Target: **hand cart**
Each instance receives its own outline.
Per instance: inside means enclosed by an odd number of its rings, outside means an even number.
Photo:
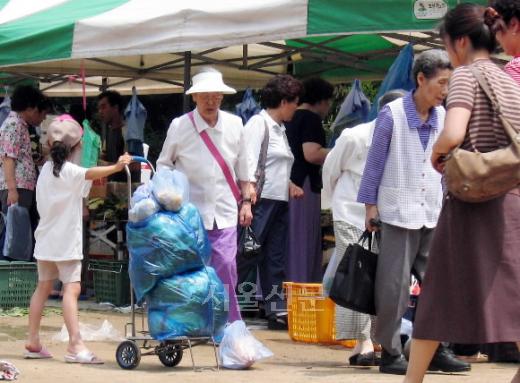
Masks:
[[[130,295],[131,313],[130,322],[125,325],[125,332],[126,340],[119,344],[116,351],[116,360],[119,366],[123,369],[135,369],[139,364],[142,356],[156,355],[164,366],[169,367],[176,367],[181,361],[183,356],[184,350],[189,349],[193,369],[196,369],[193,356],[192,348],[198,345],[211,343],[213,347],[217,369],[219,369],[219,362],[215,340],[213,336],[209,337],[188,337],[184,336],[158,341],[152,338],[147,328],[145,319],[147,311],[145,304],[137,310],[135,306],[135,299],[132,285],[130,282]],[[131,208],[131,198],[132,194],[131,185],[131,177],[129,167],[125,165],[125,170],[127,175],[128,189],[128,208]],[[155,171],[154,167],[148,160],[143,157],[133,156],[134,161],[148,164],[153,175]],[[141,329],[137,332],[136,325],[136,320],[138,310],[141,318]],[[129,252],[129,257],[133,256]]]

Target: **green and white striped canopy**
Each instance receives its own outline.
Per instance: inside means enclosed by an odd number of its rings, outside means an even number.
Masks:
[[[0,0],[0,67],[57,60],[100,57],[114,57],[157,54],[197,50],[279,40],[284,40],[324,35],[432,30],[446,10],[461,1],[455,0],[192,0],[188,1],[178,0]],[[487,0],[473,0],[484,5]]]

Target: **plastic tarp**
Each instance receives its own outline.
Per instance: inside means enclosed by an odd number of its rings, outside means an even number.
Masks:
[[[321,57],[336,56],[329,49],[346,53],[351,59],[340,56],[341,64],[332,65],[326,60],[306,59],[305,52],[291,55],[295,75],[326,71],[324,76],[332,81],[343,81],[354,78],[381,79],[395,57],[390,51],[400,44],[377,35],[384,32],[402,33],[434,30],[445,12],[463,0],[263,0],[212,2],[201,0],[167,2],[158,0],[97,0],[83,1],[61,0],[40,0],[27,6],[27,0],[0,0],[0,68],[10,66],[9,73],[36,75],[51,74],[77,74],[82,64],[88,76],[120,78],[116,83],[132,83],[124,78],[155,80],[146,93],[181,91],[183,78],[183,65],[170,65],[175,54],[190,51],[196,55],[209,50],[226,47],[206,55],[214,64],[223,61],[231,65],[220,65],[227,83],[238,89],[254,86],[260,88],[273,73],[284,73],[287,69],[285,65],[272,63],[261,72],[249,70],[268,58],[277,56],[281,52],[258,44],[264,42],[275,42],[296,48],[304,40],[309,43],[334,39],[334,35],[349,35],[348,38],[328,43],[326,50],[314,49],[314,53]],[[248,45],[249,57],[243,57],[243,65],[237,63],[237,54],[229,54],[229,48],[240,51],[239,62],[244,44]],[[57,94],[79,94],[74,90],[62,88]],[[65,84],[56,83],[47,87],[50,93]],[[471,0],[484,6],[488,0]],[[358,59],[369,56],[370,60]]]
[[[359,33],[365,32],[433,30],[447,9],[458,4],[461,0],[281,0],[217,1],[197,0],[172,2],[157,0],[92,0],[88,1],[56,0],[41,0],[28,6],[27,0],[1,0],[0,5],[0,65],[14,64],[73,58],[109,57],[178,52],[250,43],[298,38],[315,35]],[[472,0],[483,5],[487,4],[487,0]]]
[[[359,80],[355,80],[350,91],[343,102],[337,115],[332,125],[333,135],[329,146],[333,147],[336,139],[345,128],[350,128],[359,124],[366,122],[367,120],[370,108],[370,101],[363,92],[361,88],[361,83]]]
[[[412,72],[414,53],[412,44],[407,44],[401,51],[390,68],[377,94],[376,99],[377,100],[388,91],[396,89],[411,90],[415,88],[415,85]],[[371,121],[377,117],[377,102],[375,102],[370,111],[369,117]]]

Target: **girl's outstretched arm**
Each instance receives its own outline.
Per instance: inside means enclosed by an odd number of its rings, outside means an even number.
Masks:
[[[127,153],[119,157],[118,162],[112,165],[105,166],[101,166],[93,167],[88,169],[85,175],[85,179],[92,180],[101,178],[109,176],[120,171],[124,169],[125,165],[129,165],[132,161],[132,156]]]

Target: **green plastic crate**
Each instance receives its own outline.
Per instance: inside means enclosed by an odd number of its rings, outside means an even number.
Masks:
[[[93,281],[95,296],[97,302],[109,302],[117,306],[123,306],[130,303],[130,283],[128,273],[128,261],[126,260],[121,261],[111,260],[89,260],[89,270],[93,271]]]
[[[0,308],[5,309],[9,309],[15,307],[20,307],[24,308],[29,306],[32,295],[37,285],[38,280],[36,263],[13,261],[15,262],[0,261]]]

